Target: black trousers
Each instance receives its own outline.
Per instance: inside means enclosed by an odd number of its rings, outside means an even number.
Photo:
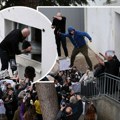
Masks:
[[[55,35],[56,43],[57,47],[57,51],[59,58],[61,55],[61,45],[62,43],[62,47],[64,51],[65,56],[67,57],[68,56],[68,52],[66,44],[66,38],[62,37],[59,35]]]
[[[37,112],[37,120],[43,120],[42,114],[38,114]]]
[[[0,52],[1,64],[1,70],[9,69],[8,68],[9,57],[6,51],[1,48],[0,47]]]

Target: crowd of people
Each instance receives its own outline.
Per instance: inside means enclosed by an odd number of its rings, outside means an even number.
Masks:
[[[75,66],[68,70],[63,71],[59,71],[57,75],[53,77],[56,79],[54,80],[55,86],[57,92],[58,100],[60,108],[60,112],[59,110],[57,117],[57,120],[68,120],[66,119],[72,120],[73,118],[76,120],[80,117],[83,111],[83,106],[84,106],[82,102],[84,101],[83,98],[88,96],[91,95],[92,97],[92,93],[91,91],[96,89],[95,93],[93,94],[99,95],[100,89],[99,91],[100,83],[98,83],[97,82],[96,79],[98,77],[103,73],[107,73],[114,76],[115,77],[119,77],[119,71],[120,63],[118,59],[113,50],[109,50],[105,52],[105,56],[100,53],[104,59],[101,59],[97,54],[95,55],[98,61],[98,64],[94,66],[94,67],[93,71],[89,70],[89,69],[84,73],[80,72]],[[105,92],[111,94],[117,90],[118,90],[118,85],[115,81],[111,79],[111,81],[106,81],[106,88],[109,84],[109,89],[105,88]],[[89,93],[85,93],[85,92],[88,88]],[[104,83],[103,86],[101,89],[104,89]],[[96,86],[96,82],[98,84]],[[87,100],[89,99],[85,99],[85,101]],[[89,87],[90,84],[90,89]]]
[[[83,32],[79,30],[76,30],[74,27],[70,26],[67,28],[68,32],[67,33],[65,32],[66,26],[66,17],[62,16],[63,15],[59,12],[53,17],[53,21],[51,27],[54,28],[54,31],[56,43],[58,55],[58,59],[62,58],[61,57],[61,43],[62,45],[66,59],[68,59],[69,58],[67,46],[66,42],[66,38],[69,38],[70,42],[72,43],[74,47],[72,51],[72,53],[70,59],[70,66],[69,66],[70,68],[74,66],[74,62],[76,57],[78,53],[82,53],[83,54],[88,65],[90,70],[92,70],[92,63],[88,55],[88,47],[86,43],[85,37],[89,39],[90,42],[92,42],[92,38],[91,37],[87,32]]]
[[[5,120],[42,120],[42,116],[40,108],[40,102],[39,102],[35,86],[35,85],[31,83],[33,82],[35,75],[35,71],[34,67],[30,66],[28,66],[25,68],[24,79],[20,79],[17,71],[16,56],[16,55],[24,53],[30,53],[32,49],[32,48],[31,44],[25,39],[30,35],[30,31],[29,28],[24,28],[21,30],[22,29],[17,29],[13,30],[4,38],[0,44],[0,54],[1,62],[0,81],[0,119]],[[9,65],[9,61],[10,63],[10,67],[12,71],[13,77],[11,78],[8,71]],[[22,43],[22,47],[21,49],[19,45],[21,43]]]
[[[54,82],[57,93],[58,101],[60,109],[57,115],[56,119],[59,120],[78,120],[83,113],[86,118],[87,114],[87,110],[89,109],[85,109],[86,103],[90,102],[86,97],[84,93],[85,93],[83,89],[82,88],[81,90],[82,86],[86,86],[88,84],[92,81],[94,77],[88,69],[87,72],[85,74],[81,72],[75,67],[74,67],[71,69],[63,71],[59,71],[57,75],[54,76],[55,79]],[[91,114],[95,114],[93,115],[95,118],[96,111],[95,113],[95,106],[92,104],[93,107],[90,109],[94,109],[94,110]],[[90,115],[89,114],[89,119],[90,117]],[[92,119],[94,120],[96,118]],[[90,120],[92,120],[91,118]]]
[[[40,102],[37,95],[35,84],[32,84],[33,81],[35,76],[35,69],[31,66],[27,66],[25,69],[24,75],[24,79],[20,79],[18,75],[14,75],[14,77],[10,78],[8,75],[3,79],[0,80],[0,118],[2,118],[2,120],[42,120],[42,116],[40,106]]]
[[[88,33],[79,31],[72,27],[68,27],[68,33],[65,33],[65,29],[66,19],[62,14],[58,12],[56,16],[53,17],[53,22],[51,27],[55,29],[54,34],[55,32],[55,37],[56,41],[58,56],[61,57],[61,43],[63,48],[65,56],[68,58],[68,51],[66,41],[66,37],[68,37],[74,47],[71,56],[70,65],[70,69],[63,71],[59,71],[57,75],[53,76],[54,78],[54,83],[57,93],[58,101],[60,109],[56,117],[56,120],[78,120],[81,115],[89,113],[89,112],[84,113],[84,107],[83,98],[86,87],[82,90],[83,86],[87,86],[87,84],[92,83],[94,88],[94,77],[98,77],[100,74],[105,73],[111,74],[115,76],[119,76],[119,71],[120,63],[118,59],[113,50],[109,50],[105,52],[105,56],[101,54],[103,58],[102,60],[96,53],[95,56],[99,63],[93,67],[92,63],[88,55],[88,47],[84,38],[87,37],[91,43],[92,39]],[[4,39],[0,44],[0,55],[2,67],[1,70],[5,70],[5,74],[4,77],[0,75],[0,119],[1,117],[5,120],[42,120],[42,114],[40,108],[40,102],[37,95],[35,84],[32,84],[35,76],[35,69],[29,65],[25,69],[24,80],[19,78],[18,74],[19,73],[15,72],[17,68],[16,64],[15,55],[28,52],[31,52],[32,48],[29,42],[25,43],[25,38],[29,36],[30,32],[28,28],[24,28],[23,30],[19,30],[19,29],[11,31]],[[87,63],[89,67],[85,73],[80,72],[74,65],[75,57],[79,52],[83,54]],[[8,69],[9,62],[14,63],[11,67],[14,77],[10,78],[6,69]],[[22,50],[19,50],[19,44],[20,42],[24,43]],[[96,113],[96,110],[93,103],[90,108]],[[86,115],[84,120],[88,120],[87,119]],[[43,78],[43,81],[48,79]],[[95,113],[94,118],[95,120]]]

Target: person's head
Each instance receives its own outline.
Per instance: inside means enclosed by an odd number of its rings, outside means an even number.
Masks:
[[[71,82],[71,78],[70,77],[66,77],[68,78],[66,79],[69,84]]]
[[[10,87],[7,91],[8,95],[13,95],[14,90],[11,88]]]
[[[36,95],[35,98],[35,100],[39,100],[38,95]]]
[[[70,35],[74,35],[75,31],[75,29],[71,26],[68,27],[68,32]]]
[[[12,88],[11,83],[7,83],[6,86],[8,89],[11,88]]]
[[[26,84],[24,79],[20,79],[19,82],[20,85],[23,86]]]
[[[74,95],[70,97],[70,103],[71,103],[75,104],[77,101],[77,99],[75,95]]]
[[[24,75],[25,77],[31,79],[29,80],[33,80],[35,76],[36,76],[34,67],[30,66],[27,66],[25,69],[25,74]]]
[[[59,76],[62,76],[63,75],[63,71],[59,71],[58,75],[59,73]]]
[[[25,29],[22,29],[22,32],[21,30],[23,37],[28,37],[30,33],[30,30],[27,28],[23,28]]]
[[[21,85],[19,84],[18,83],[15,87],[16,91],[17,90],[21,89]]]
[[[61,12],[57,12],[56,16],[58,17],[62,17],[62,16]]]
[[[87,109],[86,113],[90,114],[94,113],[98,112],[97,111],[93,103],[89,103],[88,109]]]
[[[73,114],[72,108],[69,106],[67,108],[66,106],[65,112],[67,116],[69,116]]]
[[[105,52],[105,56],[108,61],[113,59],[113,58],[115,54],[115,52],[111,50],[109,50]]]
[[[58,82],[58,80],[56,78],[54,81],[54,84],[57,84]]]
[[[4,83],[2,84],[7,85],[7,82],[5,81],[2,82]]]

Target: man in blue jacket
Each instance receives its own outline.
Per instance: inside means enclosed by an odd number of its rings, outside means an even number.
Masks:
[[[79,31],[74,29],[71,25],[69,28],[68,26],[68,33],[64,34],[65,33],[58,33],[63,37],[68,37],[74,46],[74,48],[72,52],[71,58],[71,62],[70,66],[71,68],[74,64],[74,61],[77,54],[80,52],[84,55],[85,58],[90,70],[92,70],[92,63],[88,55],[88,45],[87,47],[86,42],[84,38],[87,37],[88,38],[90,42],[92,42],[92,38],[87,34],[89,33]]]

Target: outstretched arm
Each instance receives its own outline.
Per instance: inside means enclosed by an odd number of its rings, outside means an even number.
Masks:
[[[81,96],[80,95],[76,95],[76,97],[78,101],[76,104],[77,111],[74,115],[77,120],[81,115],[83,111],[83,104],[81,98]]]
[[[105,65],[103,60],[96,54],[95,55],[97,59],[100,64]]]
[[[69,34],[65,33],[58,32],[58,34],[62,37],[69,37]]]
[[[59,20],[62,20],[62,17],[60,16],[56,16],[52,17],[55,18]]]
[[[63,110],[66,108],[61,105],[61,109],[59,111],[57,115],[56,120],[61,120],[61,119],[63,116]]]
[[[103,54],[99,52],[99,53],[106,61],[106,58]]]
[[[91,37],[87,32],[81,32],[82,35],[88,38],[90,42],[92,42],[92,38]]]

